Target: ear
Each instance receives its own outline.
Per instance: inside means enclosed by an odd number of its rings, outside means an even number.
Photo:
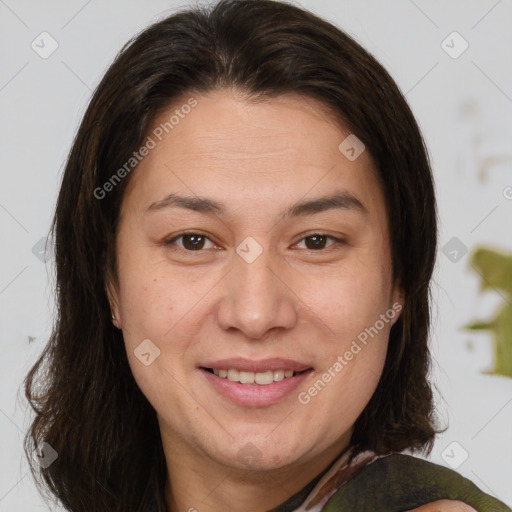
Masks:
[[[112,323],[119,329],[122,329],[122,324],[119,305],[119,296],[117,288],[115,287],[110,278],[107,278],[105,289],[110,306],[111,312],[111,317],[114,316],[116,318],[111,318]]]
[[[396,282],[391,296],[391,307],[396,314],[391,323],[394,325],[399,318],[405,305],[405,293],[402,287],[399,282]]]

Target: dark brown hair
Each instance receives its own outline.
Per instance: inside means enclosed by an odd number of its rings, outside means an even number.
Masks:
[[[29,457],[44,440],[58,452],[58,458],[46,469],[33,468],[33,472],[67,509],[74,511],[150,511],[149,502],[157,496],[159,510],[165,510],[164,495],[166,469],[156,413],[138,387],[130,371],[121,332],[112,325],[106,287],[108,278],[117,285],[116,236],[121,201],[130,176],[126,177],[101,200],[94,193],[139,149],[156,115],[182,95],[233,87],[250,98],[270,98],[294,92],[320,101],[365,144],[375,163],[388,208],[394,275],[405,291],[406,299],[402,315],[391,330],[385,369],[373,397],[357,420],[351,440],[354,455],[368,449],[383,454],[409,449],[431,452],[435,431],[431,386],[427,380],[430,363],[428,340],[430,320],[429,286],[436,253],[436,206],[429,160],[419,128],[401,92],[384,68],[364,49],[340,29],[301,8],[271,0],[225,0],[207,8],[194,7],[172,15],[144,30],[122,49],[96,89],[75,138],[64,173],[50,234],[54,238],[57,276],[56,294],[58,309],[50,341],[25,380],[25,394],[36,414],[24,444]]]

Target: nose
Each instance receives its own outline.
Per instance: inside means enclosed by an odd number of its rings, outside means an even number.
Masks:
[[[290,270],[284,262],[278,263],[269,250],[265,249],[255,261],[249,263],[237,254],[234,255],[233,268],[225,277],[225,292],[223,296],[217,313],[219,326],[226,330],[237,330],[243,333],[245,338],[253,340],[262,340],[271,329],[290,329],[297,323],[297,306],[298,298],[289,279]]]

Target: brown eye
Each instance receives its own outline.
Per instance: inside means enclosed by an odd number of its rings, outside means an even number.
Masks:
[[[305,238],[306,242],[306,245],[308,249],[321,249],[325,248],[325,245],[327,241],[328,237],[321,235],[314,235],[309,237]],[[308,240],[312,242],[308,245]]]
[[[317,233],[303,238],[299,243],[305,242],[306,249],[316,251],[321,250],[326,248],[326,244],[329,239],[333,241],[328,247],[337,244],[343,244],[344,241],[335,237],[319,233]]]
[[[206,241],[210,241],[212,243],[207,236],[199,233],[183,233],[169,240],[165,241],[165,245],[173,245],[177,240],[182,239],[182,243],[177,245],[182,249],[189,251],[200,251],[205,248],[204,246]]]

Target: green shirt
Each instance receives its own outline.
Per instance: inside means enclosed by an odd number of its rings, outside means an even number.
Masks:
[[[321,508],[321,512],[404,512],[441,499],[459,500],[469,505],[479,512],[512,512],[512,510],[500,501],[482,491],[473,483],[456,472],[443,466],[411,456],[402,454],[392,454],[375,460],[361,469],[351,478],[340,486]],[[292,512],[300,506],[322,475],[319,475],[303,489],[271,512]],[[313,506],[313,510],[319,510]]]

